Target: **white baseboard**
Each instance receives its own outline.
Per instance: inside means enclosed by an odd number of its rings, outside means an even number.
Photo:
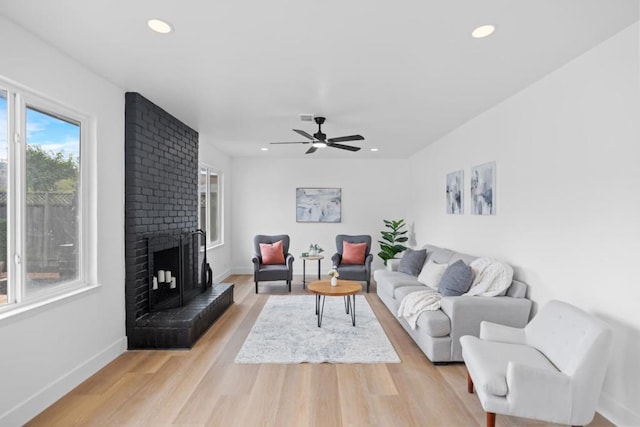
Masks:
[[[253,268],[232,268],[229,274],[246,275],[246,274],[253,275]],[[306,274],[308,278],[317,277],[317,265],[311,268],[307,267]],[[321,268],[321,275],[325,276],[331,267]],[[302,276],[302,267],[298,271],[295,267],[292,274]]]
[[[633,412],[632,409],[623,406],[607,395],[601,394],[597,411],[603,416],[616,425],[621,427],[626,426],[640,426],[640,413]],[[633,408],[637,410],[639,408]]]
[[[127,337],[122,337],[80,365],[60,377],[17,405],[0,415],[0,426],[10,426],[23,425],[48,407],[117,357],[126,351],[127,347]]]
[[[232,274],[229,269],[228,269],[218,274],[214,277],[213,278],[213,283],[219,283],[224,282],[224,278],[225,279],[230,275]]]

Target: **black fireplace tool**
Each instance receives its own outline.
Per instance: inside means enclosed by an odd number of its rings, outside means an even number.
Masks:
[[[203,262],[201,268],[201,276],[203,291],[212,286],[213,274],[212,269],[207,261],[207,250],[206,246],[207,242],[206,232],[201,229],[199,229],[194,232],[201,234],[204,238],[204,255]]]

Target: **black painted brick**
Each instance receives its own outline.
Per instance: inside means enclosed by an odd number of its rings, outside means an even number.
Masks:
[[[198,133],[165,111],[137,93],[125,93],[125,253],[127,257],[126,265],[125,298],[127,325],[127,334],[130,342],[162,342],[158,336],[142,338],[145,332],[134,328],[136,321],[148,313],[149,283],[147,248],[147,238],[156,233],[180,233],[197,229],[198,199]]]

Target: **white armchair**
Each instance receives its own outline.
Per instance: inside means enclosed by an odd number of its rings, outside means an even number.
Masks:
[[[487,414],[487,427],[495,426],[495,413],[570,425],[586,425],[592,421],[604,379],[611,346],[612,331],[606,324],[574,306],[557,301],[549,301],[523,330],[487,322],[481,322],[480,337],[468,336],[461,337],[462,353],[468,372],[468,391],[473,394],[474,386],[483,408]]]

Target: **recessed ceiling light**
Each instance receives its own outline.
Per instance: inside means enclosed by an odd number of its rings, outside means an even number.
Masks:
[[[489,24],[488,25],[484,25],[480,26],[473,30],[472,35],[472,37],[477,38],[483,38],[488,36],[494,33],[496,29],[497,28],[493,25]]]
[[[268,151],[270,150],[266,147],[262,147],[261,150],[262,151]]]
[[[322,148],[327,147],[327,144],[325,142],[319,141],[317,141],[312,143],[312,146],[318,148]]]
[[[378,148],[371,148],[370,151],[375,152],[379,151],[378,150]]]
[[[154,31],[159,33],[164,34],[170,33],[173,29],[171,25],[167,22],[163,20],[157,19],[150,19],[147,23],[150,29]]]

